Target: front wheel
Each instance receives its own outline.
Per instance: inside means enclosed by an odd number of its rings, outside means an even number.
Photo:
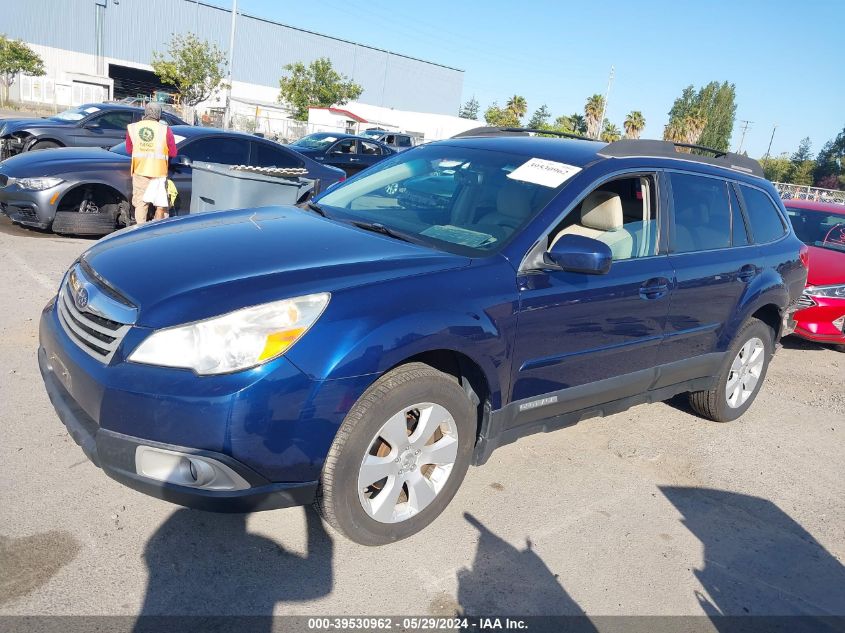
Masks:
[[[742,327],[729,349],[714,389],[690,393],[690,404],[693,410],[703,417],[720,422],[727,422],[739,418],[751,405],[758,393],[765,378],[774,343],[774,334],[770,326],[757,319],[752,319]]]
[[[373,384],[350,410],[339,430],[325,462],[317,504],[318,510],[330,525],[355,542],[365,545],[381,545],[408,537],[430,524],[445,508],[458,490],[470,463],[475,438],[476,413],[467,395],[454,378],[422,363],[410,363],[390,371]]]

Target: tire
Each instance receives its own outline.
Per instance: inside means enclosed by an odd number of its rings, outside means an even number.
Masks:
[[[845,353],[845,345],[835,345],[834,348],[834,350],[838,351],[841,353]]]
[[[409,363],[387,373],[376,381],[351,408],[337,434],[327,456],[315,505],[322,516],[332,527],[356,543],[369,546],[381,545],[407,538],[429,525],[447,506],[459,488],[469,466],[476,438],[477,412],[455,378],[422,363]],[[377,471],[364,469],[365,459],[377,466]],[[425,462],[426,456],[435,460],[435,453],[440,465]],[[397,445],[389,444],[383,437],[395,437]],[[425,436],[434,430],[427,445]],[[442,425],[433,426],[439,420],[445,420]],[[390,473],[379,480],[382,471]]]
[[[40,141],[35,143],[30,147],[29,151],[43,150],[62,147],[60,144],[52,141]]]
[[[56,213],[52,226],[53,232],[62,234],[83,235],[104,235],[115,231],[115,219],[111,213],[80,213],[76,211],[62,211]]]
[[[689,393],[690,406],[698,415],[717,422],[728,422],[739,418],[751,405],[756,398],[765,379],[774,346],[774,334],[771,327],[757,319],[752,319],[743,326],[726,353],[726,359],[720,371],[715,389]],[[730,393],[727,384],[731,381]]]

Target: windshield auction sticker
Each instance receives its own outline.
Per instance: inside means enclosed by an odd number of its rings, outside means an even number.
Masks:
[[[579,172],[581,168],[568,164],[537,158],[532,158],[509,174],[508,178],[552,188],[555,188]]]

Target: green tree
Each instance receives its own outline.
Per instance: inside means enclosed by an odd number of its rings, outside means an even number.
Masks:
[[[554,121],[553,129],[564,132],[583,135],[586,135],[587,131],[587,126],[585,117],[579,113],[572,113],[574,114],[560,116]]]
[[[216,45],[200,39],[192,33],[183,35],[173,34],[166,53],[153,52],[151,64],[155,73],[163,82],[174,85],[180,93],[182,104],[187,107],[193,106],[210,98],[223,86],[226,68],[225,54]]]
[[[605,100],[600,94],[595,94],[588,98],[585,104],[584,114],[587,128],[586,135],[592,138],[598,138],[600,129],[601,119],[604,110]]]
[[[624,122],[625,136],[629,139],[638,139],[645,126],[645,121],[644,117],[640,111],[632,111],[627,116]]]
[[[528,108],[526,99],[524,97],[517,95],[513,95],[508,101],[506,105],[506,109],[511,111],[519,122],[526,113]]]
[[[609,143],[617,141],[621,139],[622,135],[620,130],[617,126],[606,119],[604,119],[602,132],[600,137],[602,141]]]
[[[539,109],[535,110],[527,125],[528,128],[539,129],[547,128],[551,117],[551,114],[544,103]]]
[[[829,141],[823,146],[816,159],[816,166],[814,170],[814,179],[817,184],[823,181],[828,185],[832,182],[831,176],[835,176],[839,182],[839,189],[845,189],[845,173],[842,168],[845,160],[845,127],[834,139]]]
[[[814,181],[813,176],[815,165],[811,149],[811,142],[808,136],[801,140],[797,150],[790,158],[790,168],[786,176],[788,182],[803,185],[812,185]]]
[[[772,182],[788,182],[788,175],[792,167],[789,157],[785,153],[777,157],[772,157],[761,159],[760,163],[764,171],[765,177]]]
[[[280,90],[278,102],[290,104],[296,120],[307,121],[309,106],[326,107],[345,104],[360,97],[363,91],[362,87],[333,69],[331,61],[327,58],[319,58],[307,66],[301,62],[286,65],[283,69],[290,73],[279,80]]]
[[[18,74],[33,76],[43,76],[45,72],[42,58],[22,41],[7,38],[5,35],[0,34],[0,89],[0,104],[5,105],[8,99],[9,90]]]
[[[461,118],[477,120],[479,115],[480,107],[478,100],[473,95],[469,101],[468,101],[460,108],[458,116]]]
[[[495,102],[489,106],[485,112],[484,117],[487,124],[494,127],[518,127],[520,122],[516,114],[510,108],[500,108]]]
[[[726,82],[720,83],[713,81],[698,90],[692,85],[685,87],[680,97],[675,100],[669,112],[669,122],[664,131],[664,140],[700,144],[724,151],[728,150],[735,119],[736,106],[735,101],[735,86]]]

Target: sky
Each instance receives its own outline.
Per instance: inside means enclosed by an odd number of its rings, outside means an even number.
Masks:
[[[313,0],[306,4],[277,0],[238,0],[239,11],[320,33],[338,37],[464,70],[463,102],[475,95],[483,112],[494,100],[502,106],[514,93],[526,97],[530,113],[545,103],[554,117],[582,111],[589,95],[606,93],[611,65],[616,75],[609,95],[607,118],[620,127],[629,111],[640,110],[646,119],[645,138],[660,138],[673,102],[686,85],[701,86],[713,80],[735,83],[738,104],[731,150],[736,150],[742,137],[741,121],[750,121],[742,147],[752,158],[765,155],[775,125],[771,154],[793,153],[803,137],[810,137],[814,153],[845,128],[845,84],[842,80],[842,47],[845,0],[638,0],[546,1],[398,0]],[[231,0],[210,0],[217,5],[231,7]]]

